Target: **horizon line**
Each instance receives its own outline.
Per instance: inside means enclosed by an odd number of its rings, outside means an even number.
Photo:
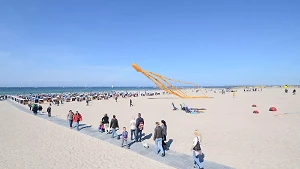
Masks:
[[[139,88],[145,88],[143,87],[150,88],[148,87],[158,88],[160,88],[154,85],[152,86],[0,86],[0,88],[101,88],[99,87],[108,88],[126,88],[130,87]],[[283,85],[275,84],[277,85],[198,85],[199,88],[200,87],[204,88],[207,87],[226,87],[224,86],[233,87],[244,87],[261,86],[273,86],[271,87],[278,86],[285,86]],[[300,86],[300,84],[293,84],[291,85],[287,85],[290,86]],[[197,87],[197,86],[177,86],[180,87]]]

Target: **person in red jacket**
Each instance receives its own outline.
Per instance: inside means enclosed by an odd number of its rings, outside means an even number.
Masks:
[[[79,131],[79,122],[82,121],[82,117],[80,113],[77,111],[76,111],[75,115],[73,117],[73,122],[75,122],[77,130]]]

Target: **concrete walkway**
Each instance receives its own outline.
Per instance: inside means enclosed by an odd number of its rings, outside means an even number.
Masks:
[[[179,169],[188,169],[193,168],[193,161],[191,156],[171,150],[166,151],[166,155],[165,157],[161,157],[160,155],[155,154],[154,147],[153,145],[148,145],[151,146],[147,149],[143,147],[142,143],[130,143],[130,150],[139,154],[157,161]],[[111,138],[111,134],[107,135],[103,133],[99,133],[98,130],[87,125],[82,125],[81,124],[79,133],[80,132],[90,136],[107,142],[113,144],[117,146],[121,146],[121,141],[116,139]],[[47,120],[64,127],[69,127],[67,120],[64,120],[60,118],[54,116],[50,117],[49,118],[47,114],[39,114],[38,117]],[[232,168],[224,165],[209,161],[205,160],[204,164],[204,168],[207,169],[232,169]],[[27,109],[16,102],[9,100],[8,100],[12,105],[21,110],[27,113],[34,115],[29,109]],[[150,136],[146,139],[150,139],[151,135]]]

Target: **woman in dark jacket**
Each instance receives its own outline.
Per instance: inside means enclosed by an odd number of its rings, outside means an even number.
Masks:
[[[162,144],[163,147],[166,151],[166,142],[165,144],[167,133],[167,126],[165,121],[163,120],[161,120],[161,124],[162,122],[161,126],[163,131],[163,135]]]
[[[107,114],[106,113],[102,119],[102,122],[104,126],[106,133],[107,135],[109,132],[109,118]]]

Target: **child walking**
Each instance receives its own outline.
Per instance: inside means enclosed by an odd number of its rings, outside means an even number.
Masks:
[[[127,146],[128,150],[129,148],[129,147],[127,143],[128,136],[128,132],[126,131],[126,127],[123,127],[122,138],[122,142],[121,147]],[[124,143],[125,141],[125,145]]]
[[[102,133],[106,130],[105,129],[103,122],[101,120],[99,127],[98,126],[98,131]]]

